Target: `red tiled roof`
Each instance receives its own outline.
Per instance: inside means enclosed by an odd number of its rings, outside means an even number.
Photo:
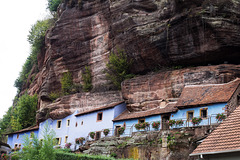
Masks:
[[[177,103],[177,107],[180,108],[182,108],[188,106],[204,105],[206,104],[221,103],[228,102],[237,88],[238,88],[240,82],[240,78],[235,79],[235,80],[228,83],[222,84],[218,84],[198,85],[193,85],[184,87],[184,88],[179,99]]]
[[[225,121],[221,124],[195,149],[191,155],[191,156],[203,154],[210,154],[227,152],[236,151],[240,151],[240,106],[238,106],[229,116]]]
[[[132,119],[138,118],[145,117],[153,115],[157,115],[162,114],[176,112],[177,110],[177,109],[175,105],[177,104],[175,103],[170,103],[164,108],[157,108],[145,111],[134,112],[130,112],[127,110],[126,110],[112,121],[118,121]]]
[[[9,135],[19,133],[30,131],[37,130],[39,129],[39,126],[38,125],[34,125],[34,126],[29,127],[18,131],[6,134],[7,135]]]
[[[120,103],[124,103],[124,101],[120,101],[120,102],[113,103],[109,105],[95,108],[90,110],[84,111],[75,115],[76,116],[78,116],[90,113],[101,110],[106,109],[112,108],[116,106],[117,105],[122,104]]]

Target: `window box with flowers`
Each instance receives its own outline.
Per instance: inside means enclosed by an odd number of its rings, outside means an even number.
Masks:
[[[176,120],[176,124],[175,122],[176,126],[183,126],[184,122],[181,118],[180,120]]]
[[[93,140],[95,136],[95,132],[90,132],[89,135]]]
[[[76,138],[75,140],[76,144],[84,144],[82,143],[86,140],[85,139],[84,137],[79,137],[81,138]]]
[[[168,121],[167,122],[170,127],[171,127],[176,124],[176,121],[174,120],[170,120]]]
[[[218,113],[216,117],[216,120],[219,122],[221,122],[226,119],[226,115],[222,113]]]
[[[70,143],[66,143],[65,146],[66,148],[70,148],[72,144]]]
[[[194,126],[197,125],[199,125],[201,123],[202,119],[203,118],[198,117],[200,118],[195,117],[194,118],[193,117],[191,121]]]
[[[138,130],[143,129],[145,129],[151,125],[147,122],[145,122],[141,123],[135,124],[135,128]]]
[[[160,126],[160,121],[154,121],[152,124],[152,128],[155,128],[153,129],[158,130]]]
[[[111,131],[108,129],[104,129],[103,132],[106,137],[109,133]]]

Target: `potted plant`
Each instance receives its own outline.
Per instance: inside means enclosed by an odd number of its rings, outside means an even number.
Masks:
[[[69,143],[66,143],[65,146],[67,148],[71,148],[69,147],[73,144]]]
[[[198,117],[194,117],[194,119],[193,117],[191,121],[193,125],[199,125],[201,123],[202,119],[201,117],[197,118]]]
[[[160,125],[160,121],[154,121],[152,124],[152,128],[156,129],[157,131],[159,129]]]
[[[76,138],[75,140],[76,144],[83,144],[83,141],[86,139],[83,137],[79,137],[81,138]]]
[[[176,121],[174,120],[169,120],[168,123],[169,126],[171,127],[176,124]]]
[[[106,137],[109,133],[111,131],[108,129],[104,129],[103,132]]]
[[[92,139],[94,139],[95,135],[95,132],[90,132],[89,134]]]
[[[124,133],[125,129],[124,127],[120,127],[118,130],[118,134],[121,135]]]
[[[145,122],[141,123],[135,124],[135,128],[138,130],[143,129],[145,129],[151,125],[147,122]]]
[[[220,122],[226,119],[226,115],[222,113],[218,113],[216,117],[216,119],[219,123],[220,120]]]
[[[182,126],[184,123],[185,122],[181,119],[179,120],[177,120],[175,124],[178,126]]]

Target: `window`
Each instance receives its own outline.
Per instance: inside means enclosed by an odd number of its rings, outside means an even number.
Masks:
[[[68,136],[65,136],[65,142],[66,144],[68,140]]]
[[[75,124],[75,127],[79,126],[78,125],[77,121]]]
[[[101,137],[101,131],[98,131],[97,133],[96,131],[95,140],[99,140]]]
[[[83,125],[83,121],[82,120],[81,125]]]
[[[71,126],[70,125],[70,119],[68,119],[67,122],[67,127]]]
[[[61,127],[62,120],[58,120],[57,123],[57,129],[60,129]]]
[[[56,138],[56,145],[60,145],[61,143],[61,138]]]
[[[97,114],[97,121],[102,121],[103,115],[103,113],[101,112]]]
[[[208,108],[201,108],[200,111],[200,117],[203,118],[207,118],[208,112],[207,114]]]
[[[21,148],[21,144],[17,145],[20,147],[18,148]]]
[[[17,140],[19,138],[19,134],[17,134]]]
[[[188,111],[187,114],[187,120],[191,120],[192,119],[194,115],[194,111]]]
[[[16,144],[15,143],[14,148],[17,148],[18,144]]]
[[[139,123],[144,123],[145,122],[145,118],[141,118],[143,119],[139,119],[138,122]]]

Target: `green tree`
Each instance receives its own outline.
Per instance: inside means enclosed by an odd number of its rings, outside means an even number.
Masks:
[[[109,57],[109,61],[106,66],[107,66],[106,74],[107,78],[108,79],[118,88],[116,89],[121,89],[121,82],[125,80],[126,79],[131,78],[135,75],[131,74],[130,75],[130,71],[131,61],[128,61],[127,54],[122,50],[118,49],[117,52],[117,53],[112,52]]]
[[[51,12],[56,12],[59,5],[62,1],[63,0],[48,0],[48,7],[47,7],[50,11]]]
[[[63,74],[63,75],[60,81],[61,82],[61,86],[63,94],[65,95],[70,94],[73,86],[73,80],[72,75],[69,71],[64,73]]]
[[[85,66],[85,70],[83,74],[82,73],[83,83],[83,91],[87,92],[91,90],[92,88],[92,82],[91,71],[89,66]]]

